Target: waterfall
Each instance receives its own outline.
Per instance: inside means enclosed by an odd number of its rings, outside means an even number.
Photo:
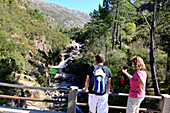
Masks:
[[[59,65],[55,66],[51,66],[50,68],[64,68],[65,65],[70,58],[67,58],[67,59],[60,62]]]
[[[61,60],[58,65],[54,66],[51,66],[50,68],[52,73],[52,71],[55,72],[51,74],[55,75],[50,79],[53,79],[53,82],[51,86],[54,87],[58,86],[63,88],[72,87],[73,87],[75,82],[77,82],[78,78],[75,74],[71,74],[67,73],[69,70],[69,65],[67,68],[66,63],[67,65],[68,61],[73,59],[75,60],[80,54],[80,50],[82,46],[83,45],[75,42],[74,42],[69,46],[73,47],[73,50],[69,53],[61,53]],[[84,113],[81,108],[82,107],[76,106],[76,112],[79,113]],[[58,105],[59,104],[54,104],[55,107],[53,108],[58,109],[59,107],[62,107]],[[65,55],[69,55],[69,58],[65,59]],[[63,109],[65,107],[63,106],[62,106]],[[52,92],[51,96],[53,94]],[[58,93],[60,93],[59,91]],[[54,95],[53,97],[55,97]],[[66,70],[68,71],[65,71]]]

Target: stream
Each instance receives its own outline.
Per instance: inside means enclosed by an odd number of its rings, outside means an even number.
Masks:
[[[77,84],[74,84],[79,82],[79,80],[78,76],[74,74],[70,74],[70,71],[74,70],[74,67],[73,66],[69,66],[70,63],[72,63],[72,60],[76,60],[76,56],[77,57],[82,53],[80,53],[82,45],[78,43],[74,42],[73,44],[72,42],[71,48],[73,48],[73,50],[69,53],[62,53],[61,58],[61,60],[59,64],[55,66],[51,66],[50,68],[51,70],[50,75],[51,73],[50,87],[56,87],[67,88],[72,86],[76,86],[75,85]],[[58,104],[54,104],[53,106],[55,111],[66,111],[67,107],[68,106]],[[58,96],[62,94],[59,94],[64,92],[58,92],[54,91],[56,92],[51,92],[50,94],[52,98],[56,98],[54,97]],[[77,113],[84,113],[82,109],[78,106],[76,106],[76,109]],[[79,94],[78,92],[78,96],[81,96],[80,92]],[[66,56],[70,56],[68,58],[64,57]]]

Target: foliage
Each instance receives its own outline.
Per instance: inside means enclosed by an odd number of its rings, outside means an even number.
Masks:
[[[69,38],[64,34],[60,32],[59,31],[57,27],[52,25],[52,23],[44,19],[44,16],[40,13],[39,9],[30,9],[27,4],[22,4],[24,3],[20,0],[16,1],[17,0],[11,0],[9,1],[5,0],[2,2],[0,2],[0,8],[1,12],[0,19],[0,61],[1,65],[0,69],[1,81],[4,82],[11,82],[15,79],[12,75],[11,73],[14,72],[22,73],[27,74],[33,76],[35,76],[41,85],[46,85],[46,72],[44,71],[47,71],[45,65],[47,66],[49,64],[55,63],[60,52],[64,50],[69,41]],[[41,66],[44,65],[43,67]]]
[[[18,70],[19,67],[17,65],[15,60],[11,58],[3,58],[1,59],[0,60],[0,81],[3,82],[10,82],[14,80],[12,79],[15,79],[10,76],[12,72],[18,71],[19,69]]]
[[[135,23],[131,23],[129,22],[125,24],[123,29],[126,33],[128,35],[133,35],[134,34],[136,30],[136,26]]]

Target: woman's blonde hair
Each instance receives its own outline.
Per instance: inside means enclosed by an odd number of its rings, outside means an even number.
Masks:
[[[142,58],[138,56],[134,56],[130,59],[132,62],[132,67],[133,67],[138,70],[146,70],[146,67]]]

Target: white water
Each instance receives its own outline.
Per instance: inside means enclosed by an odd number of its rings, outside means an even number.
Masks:
[[[68,58],[65,60],[60,62],[59,65],[55,66],[51,66],[51,68],[64,68],[65,65],[70,58]]]
[[[72,51],[73,55],[72,53],[72,57],[75,57],[79,55],[80,53],[80,51],[79,51],[82,45],[83,44],[81,44],[74,42],[73,43],[71,46],[75,47],[75,45],[78,51],[76,52]],[[51,66],[51,68],[64,68],[65,65],[70,58],[71,60],[71,57],[67,58],[67,59],[60,62],[59,65],[55,66]]]

